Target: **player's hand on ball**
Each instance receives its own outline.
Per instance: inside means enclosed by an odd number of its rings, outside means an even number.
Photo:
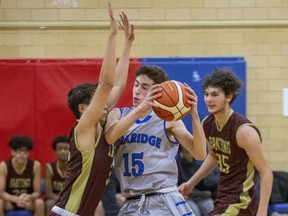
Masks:
[[[173,80],[169,80],[164,82],[163,82],[159,85],[162,89],[161,95],[160,97],[155,99],[153,109],[155,113],[160,119],[168,121],[175,121],[179,120],[183,118],[190,112],[191,108],[191,104],[188,103],[189,98],[186,96],[189,94],[193,94],[193,92],[191,93],[187,92],[188,85],[187,87],[182,83],[178,81]],[[193,96],[191,96],[190,99],[190,103],[194,102],[193,101]],[[158,106],[155,105],[157,104]]]
[[[188,99],[187,102],[190,106],[191,104],[192,109],[195,108],[193,109],[197,109],[198,99],[198,97],[195,92],[190,86],[185,83],[184,83],[186,91],[187,91],[187,95],[186,95]]]
[[[141,108],[147,110],[151,108],[152,107],[156,106],[158,105],[154,103],[154,100],[160,97],[161,95],[162,88],[161,88],[159,84],[156,84],[152,86],[150,90],[147,94],[145,98],[141,104],[140,103]]]

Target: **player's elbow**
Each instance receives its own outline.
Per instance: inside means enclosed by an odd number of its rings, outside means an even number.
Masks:
[[[111,88],[114,87],[115,83],[115,77],[110,74],[108,74],[103,76],[102,75],[101,80],[98,81],[101,82],[103,85],[108,86]]]
[[[104,80],[106,79],[102,80],[99,84],[99,85],[103,86],[101,87],[107,91],[111,91],[114,86],[114,81],[110,80]]]
[[[125,84],[121,84],[114,87],[117,88],[117,93],[118,91],[121,95],[124,91],[125,89]]]
[[[108,144],[110,145],[114,144],[117,140],[113,135],[114,134],[108,133],[105,134],[105,139]]]

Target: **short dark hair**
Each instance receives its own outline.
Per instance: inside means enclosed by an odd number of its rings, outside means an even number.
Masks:
[[[216,68],[212,74],[206,76],[202,85],[202,87],[203,93],[208,87],[212,87],[219,88],[224,92],[226,96],[232,94],[232,99],[229,104],[232,104],[239,94],[240,89],[241,85],[241,81],[234,73],[230,68]]]
[[[85,104],[89,105],[90,102],[94,94],[98,84],[84,83],[83,83],[71,89],[68,94],[68,106],[73,113],[76,118],[79,119],[81,115],[79,111],[78,106],[80,104]]]
[[[69,143],[69,137],[65,135],[60,135],[56,137],[55,138],[52,142],[52,147],[55,151],[58,143],[63,142]]]
[[[11,138],[8,143],[8,144],[13,150],[17,150],[22,148],[24,147],[28,149],[30,151],[32,148],[33,150],[33,143],[32,139],[28,136],[27,135],[25,136],[19,136],[18,135],[11,137]]]
[[[143,74],[147,76],[155,82],[155,84],[159,84],[163,82],[168,80],[168,76],[164,70],[160,67],[156,65],[145,65],[147,66],[142,66],[137,69],[136,72],[136,77]]]

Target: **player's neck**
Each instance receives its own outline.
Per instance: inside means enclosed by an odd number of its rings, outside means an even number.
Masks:
[[[19,174],[19,175],[23,173],[26,167],[27,163],[27,160],[26,162],[21,164],[17,163],[17,162],[13,157],[12,159],[12,165],[17,174]]]
[[[56,166],[57,171],[60,175],[60,176],[64,177],[66,176],[66,172],[67,162],[57,161]]]
[[[217,125],[220,129],[224,127],[224,126],[227,122],[229,118],[233,112],[233,111],[230,107],[227,109],[223,109],[222,111],[215,114],[214,113],[216,124],[217,122]]]

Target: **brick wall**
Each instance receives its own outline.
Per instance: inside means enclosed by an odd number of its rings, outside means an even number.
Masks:
[[[215,56],[244,56],[247,62],[247,115],[260,129],[263,134],[263,146],[267,154],[273,170],[287,170],[288,162],[288,117],[282,117],[282,88],[288,87],[288,0],[172,0],[111,0],[116,15],[124,9],[136,27],[136,38],[131,56],[136,57]],[[106,43],[108,22],[107,9],[107,2],[98,0],[78,0],[78,7],[52,6],[52,0],[1,0],[0,11],[0,58],[79,58],[102,57]],[[118,56],[123,40],[123,35],[120,31],[118,39]]]

